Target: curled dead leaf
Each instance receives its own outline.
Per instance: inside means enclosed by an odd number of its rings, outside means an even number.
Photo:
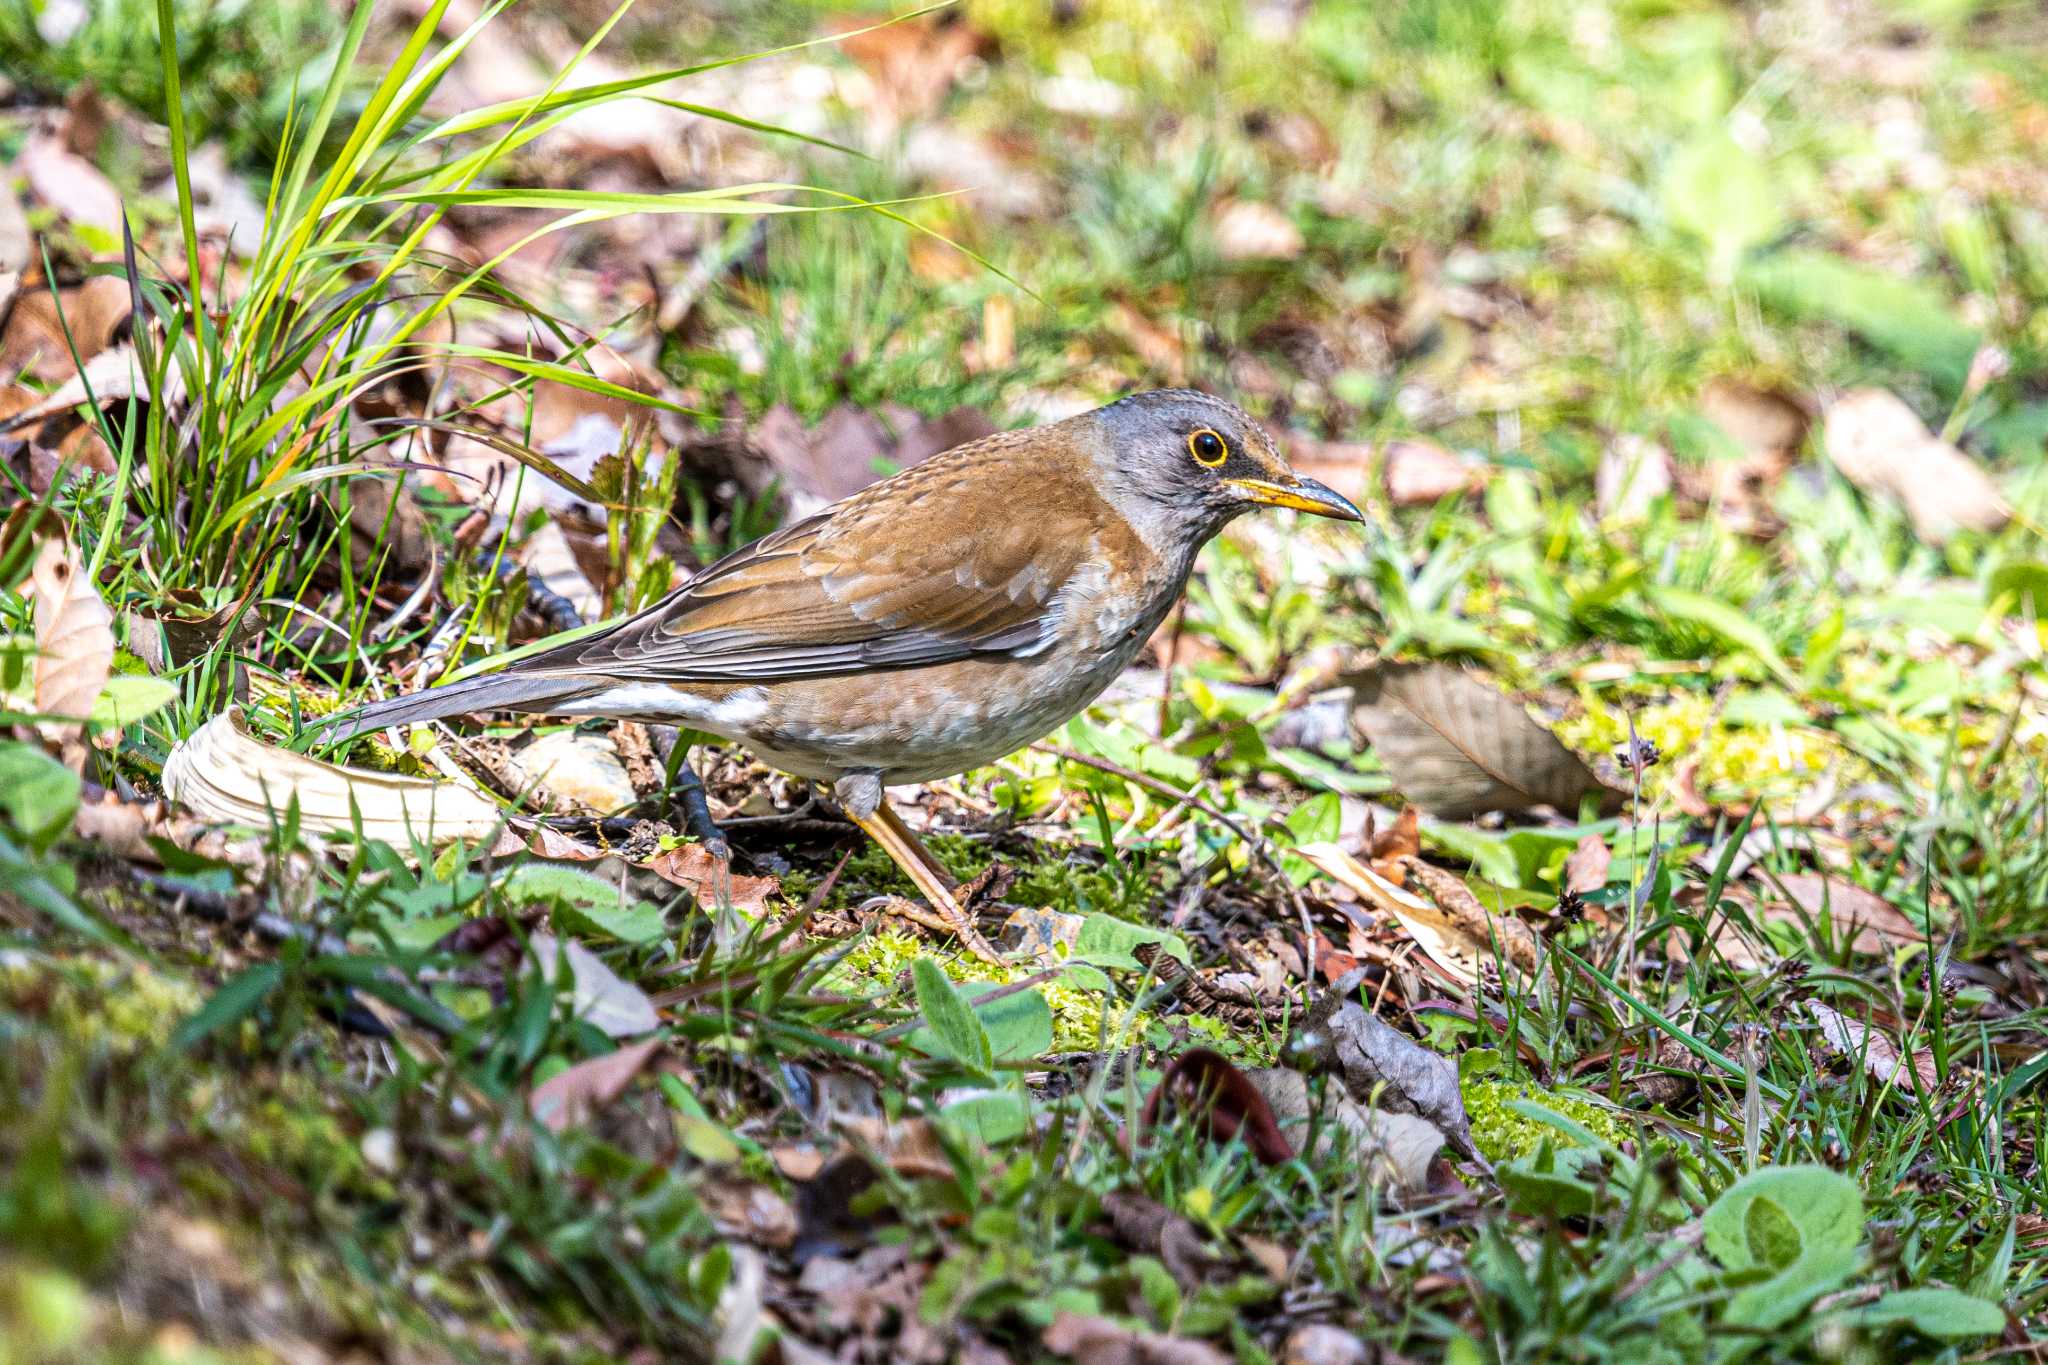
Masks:
[[[1612,856],[1607,844],[1599,834],[1587,834],[1567,857],[1562,870],[1562,889],[1573,894],[1584,895],[1601,890],[1606,884]]]
[[[1434,901],[1396,884],[1333,843],[1311,843],[1293,850],[1301,857],[1358,894],[1372,907],[1391,916],[1406,930],[1427,957],[1451,979],[1469,987],[1478,988],[1504,958],[1511,969],[1533,972],[1539,952],[1532,932],[1517,920],[1489,915],[1472,894],[1455,877],[1406,854],[1391,861],[1395,869],[1420,883],[1424,877],[1436,885],[1423,888],[1443,897]]]
[[[1869,388],[1847,393],[1826,410],[1824,440],[1826,454],[1847,479],[1865,492],[1891,497],[1903,505],[1917,534],[1928,543],[1942,544],[1962,530],[1992,531],[2006,524],[2012,512],[1994,483],[1978,464],[1953,445],[1934,435],[1904,401],[1886,390]]]
[[[505,820],[498,807],[476,792],[455,784],[331,764],[266,744],[251,735],[240,707],[231,707],[174,747],[163,768],[164,793],[196,816],[215,822],[262,828],[295,797],[300,804],[302,828],[319,832],[344,832],[353,829],[352,811],[359,812],[364,835],[404,850],[420,840],[481,839],[495,835]]]
[[[43,725],[45,736],[60,742],[76,740],[111,674],[116,646],[112,630],[112,615],[66,540],[53,537],[43,540],[32,569],[37,656],[34,669],[34,704],[39,713],[68,719]]]
[[[1283,1131],[1296,1124],[1305,1132],[1311,1119],[1322,1120],[1319,1140],[1312,1153],[1319,1156],[1342,1134],[1347,1135],[1368,1183],[1387,1188],[1398,1196],[1417,1196],[1438,1192],[1442,1184],[1436,1158],[1445,1144],[1445,1135],[1421,1116],[1392,1112],[1362,1104],[1338,1086],[1325,1086],[1319,1107],[1315,1104],[1307,1076],[1298,1071],[1275,1067],[1247,1069],[1245,1075],[1266,1099]]]
[[[1233,1064],[1212,1049],[1192,1048],[1175,1057],[1146,1101],[1141,1118],[1142,1128],[1153,1128],[1167,1108],[1185,1109],[1208,1135],[1222,1143],[1242,1135],[1248,1148],[1265,1164],[1274,1165],[1290,1160],[1295,1155],[1292,1145],[1282,1133],[1261,1091]]]
[[[1284,1055],[1292,1066],[1337,1076],[1354,1099],[1389,1113],[1414,1115],[1434,1126],[1456,1152],[1490,1171],[1490,1166],[1474,1146],[1454,1064],[1390,1026],[1352,999],[1363,973],[1355,973],[1335,984],[1314,1002],[1289,1036]]]
[[[1905,1054],[1892,1038],[1873,1026],[1853,1018],[1817,1000],[1810,999],[1804,1002],[1828,1051],[1865,1070],[1877,1082],[1932,1096],[1940,1086],[1940,1078],[1932,1050],[1922,1047]]]
[[[587,1122],[593,1114],[617,1099],[645,1065],[663,1040],[652,1037],[571,1065],[534,1088],[528,1105],[541,1124],[558,1133]]]
[[[1622,799],[1515,700],[1460,668],[1436,664],[1380,663],[1345,678],[1354,690],[1355,717],[1403,796],[1433,814],[1449,819],[1545,806],[1573,815],[1584,797],[1596,796],[1603,811],[1618,809]]]

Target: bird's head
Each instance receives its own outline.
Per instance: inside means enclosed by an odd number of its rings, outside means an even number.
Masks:
[[[1117,499],[1142,528],[1157,527],[1184,539],[1205,540],[1233,518],[1262,506],[1287,508],[1356,523],[1365,519],[1356,506],[1332,488],[1293,472],[1261,425],[1228,401],[1193,390],[1159,390],[1132,395],[1090,414],[1100,424],[1115,477]]]

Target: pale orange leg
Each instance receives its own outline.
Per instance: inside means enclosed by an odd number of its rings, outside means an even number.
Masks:
[[[935,873],[929,854],[900,820],[888,815],[885,803],[865,818],[849,807],[847,814],[889,855],[960,941],[973,955],[991,964],[1002,965],[1003,959],[982,935],[952,893],[952,888]]]
[[[888,824],[901,840],[905,842],[939,882],[949,890],[957,888],[960,883],[926,846],[919,837],[885,800],[876,809],[875,818]]]

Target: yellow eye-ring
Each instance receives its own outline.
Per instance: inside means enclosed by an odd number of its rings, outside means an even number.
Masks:
[[[1192,457],[1204,467],[1213,468],[1224,462],[1229,453],[1228,445],[1221,436],[1213,430],[1205,428],[1194,432],[1188,437],[1188,448]]]

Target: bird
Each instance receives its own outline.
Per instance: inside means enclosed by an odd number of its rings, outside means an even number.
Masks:
[[[785,773],[830,784],[843,811],[886,852],[961,942],[979,957],[995,957],[954,894],[957,883],[884,799],[884,786],[928,782],[987,765],[1051,733],[1091,703],[1132,662],[1181,597],[1201,548],[1236,517],[1259,508],[1282,508],[1357,523],[1365,518],[1340,492],[1292,470],[1266,431],[1235,403],[1192,388],[1143,391],[1061,421],[972,440],[868,486],[723,557],[639,613],[511,664],[502,671],[377,702],[337,716],[343,739],[374,729],[491,709],[683,726],[737,742]]]

